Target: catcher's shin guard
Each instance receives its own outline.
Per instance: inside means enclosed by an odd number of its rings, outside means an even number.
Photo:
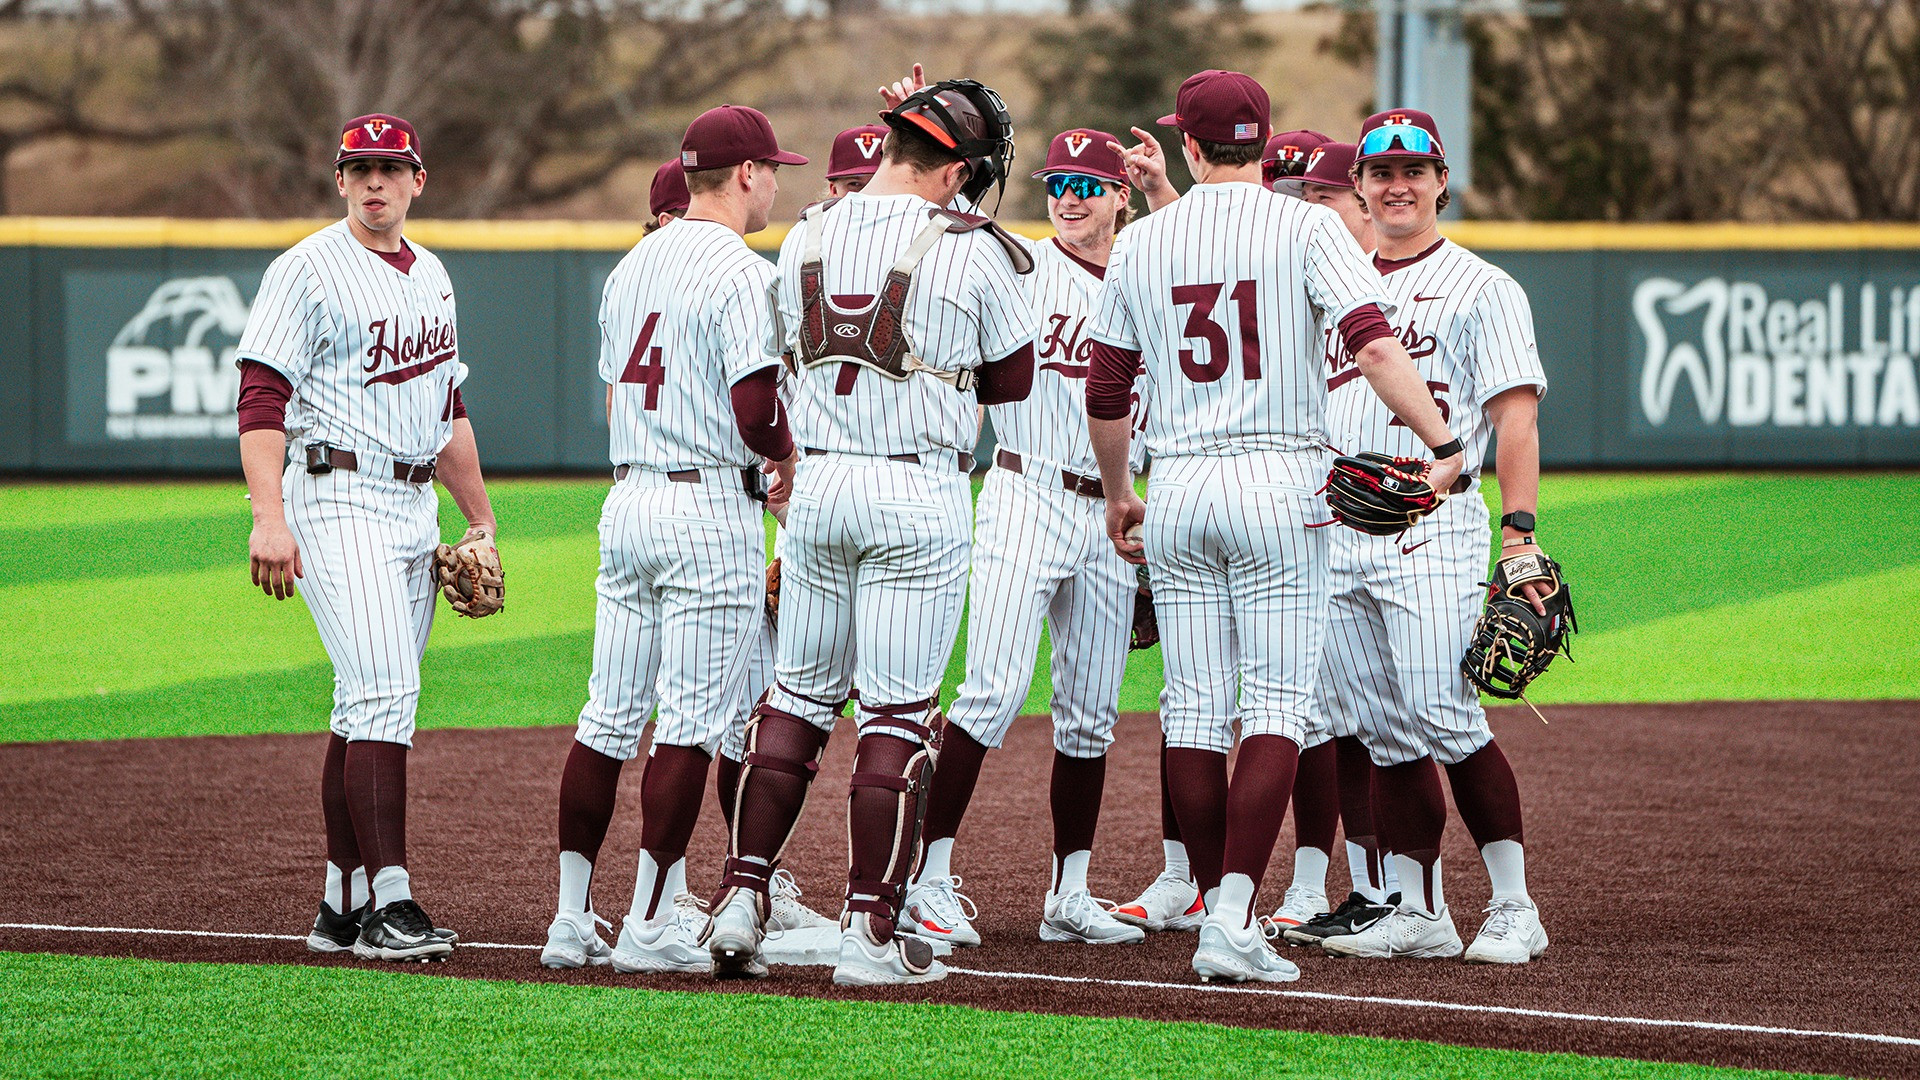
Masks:
[[[850,782],[848,823],[850,856],[847,915],[865,914],[868,933],[878,943],[890,938],[908,880],[918,861],[928,795],[945,720],[931,699],[901,705],[860,707],[860,741]],[[891,813],[881,817],[880,799],[891,803]],[[877,791],[891,792],[891,797],[877,796]]]
[[[800,718],[761,702],[749,717],[729,839],[729,852],[719,890],[711,905],[717,912],[739,888],[752,891],[762,921],[767,917],[771,876],[791,839],[828,735]],[[768,738],[767,720],[775,720],[779,730],[777,738]]]

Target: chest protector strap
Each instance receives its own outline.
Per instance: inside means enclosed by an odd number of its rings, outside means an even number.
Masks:
[[[880,294],[863,308],[848,310],[837,305],[825,294],[821,242],[823,226],[812,219],[833,203],[827,202],[803,211],[798,227],[804,231],[800,277],[801,325],[798,341],[800,366],[808,370],[830,363],[855,363],[894,381],[904,381],[916,373],[926,373],[962,391],[972,390],[978,378],[974,369],[947,371],[928,366],[918,357],[907,333],[905,310],[916,268],[939,238],[957,222],[944,211],[934,211],[896,263],[889,270]]]

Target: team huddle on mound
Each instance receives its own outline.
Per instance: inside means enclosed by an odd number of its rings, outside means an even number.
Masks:
[[[1519,791],[1478,695],[1519,696],[1574,629],[1568,587],[1535,541],[1541,370],[1526,296],[1508,275],[1437,235],[1447,171],[1437,126],[1414,109],[1375,114],[1350,144],[1305,131],[1270,135],[1268,95],[1248,75],[1208,70],[1185,81],[1169,117],[1194,186],[1177,194],[1157,139],[1075,128],[1053,137],[1041,170],[1055,239],[1029,242],[976,211],[1011,178],[1014,127],[998,94],[970,79],[926,83],[917,69],[882,91],[884,123],[843,131],[831,151],[828,198],[805,208],[771,264],[743,241],[768,225],[781,165],[800,165],[756,109],[723,105],[696,118],[652,184],[647,232],[607,278],[598,319],[614,482],[602,510],[593,673],[559,788],[557,908],[542,964],[762,978],[781,959],[828,959],[839,985],[894,985],[943,979],[942,952],[979,944],[954,849],[984,758],[1002,743],[1030,690],[1043,624],[1051,639],[1053,860],[1037,934],[1044,941],[1124,946],[1161,931],[1199,930],[1192,968],[1203,981],[1295,980],[1276,939],[1341,955],[1528,963],[1548,942],[1526,884]],[[254,583],[283,599],[299,578],[337,676],[322,792],[328,855],[326,889],[308,947],[386,960],[443,960],[458,942],[413,900],[405,853],[406,764],[435,592],[473,618],[504,607],[505,576],[461,386],[450,281],[401,228],[426,174],[412,127],[384,113],[348,122],[335,166],[348,217],[284,253],[268,270],[239,348],[241,448],[256,520],[250,544]],[[1128,651],[1163,644],[1161,796],[1165,870],[1129,904],[1096,900],[1087,879]],[[808,908],[783,858],[836,722],[850,716],[858,731],[848,799],[849,871],[837,921]],[[633,902],[609,946],[590,894],[621,774],[655,724],[641,785],[642,834]],[[1439,849],[1446,815],[1438,764],[1487,867],[1494,895],[1472,946],[1463,943],[1442,894]],[[685,860],[711,772],[730,841],[716,892],[695,896]],[[1293,881],[1271,915],[1254,909],[1290,801],[1296,826]],[[1496,435],[1503,553],[1487,584],[1489,517],[1477,474]],[[436,475],[471,524],[458,546],[437,544]],[[937,693],[966,611],[966,677],[944,713]],[[1325,882],[1342,825],[1353,890],[1332,905]],[[984,413],[998,438],[992,463],[973,460]],[[778,520],[775,565],[764,565],[765,514]],[[1134,190],[1151,212],[1130,222]]]

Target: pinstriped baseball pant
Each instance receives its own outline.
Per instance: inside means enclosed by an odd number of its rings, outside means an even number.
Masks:
[[[1484,602],[1490,526],[1488,511],[1477,483],[1400,537],[1373,537],[1345,528],[1334,530],[1332,557],[1333,580],[1328,637],[1321,675],[1322,703],[1311,744],[1335,735],[1358,734],[1378,766],[1411,762],[1430,754],[1443,765],[1457,763],[1493,739],[1478,694],[1459,666]]]
[[[1305,528],[1326,515],[1325,502],[1316,494],[1328,471],[1323,451],[1314,450],[1159,458],[1149,482],[1144,534],[1167,675],[1161,710],[1167,747],[1229,752],[1234,744],[1233,721],[1238,714],[1242,737],[1276,733],[1303,744],[1309,725],[1326,623],[1328,541],[1324,530]]]
[[[935,697],[957,636],[965,598],[970,546],[971,489],[968,477],[951,466],[952,454],[942,453],[939,466],[836,453],[802,458],[788,515],[789,532],[783,551],[781,626],[777,644],[776,680],[768,704],[830,732],[836,719],[832,706],[844,700],[857,682],[864,704],[886,707]]]
[[[761,505],[742,492],[737,468],[704,469],[700,484],[671,481],[661,472],[634,468],[608,492],[600,524],[601,565],[598,573],[594,657],[588,700],[580,715],[577,739],[584,746],[623,761],[637,756],[643,727],[658,705],[655,744],[694,747],[713,753],[739,704],[757,626],[764,623],[763,516]]]
[[[411,746],[420,689],[420,664],[432,623],[437,592],[432,575],[432,553],[439,542],[438,501],[432,484],[415,484],[376,474],[339,470],[316,476],[294,463],[283,473],[283,500],[289,528],[299,548],[304,576],[299,586],[334,668],[334,703],[329,728],[351,741],[379,741]]]
[[[998,748],[1030,692],[1043,618],[1047,621],[1052,647],[1054,744],[1059,752],[1075,758],[1099,757],[1111,746],[1119,690],[1124,676],[1136,583],[1134,568],[1119,558],[1105,534],[1105,502],[1066,491],[1058,483],[1058,466],[1030,463],[1031,477],[996,468],[987,475],[978,505],[970,591],[966,675],[950,713],[949,720],[987,748]],[[1049,487],[1038,478],[1051,475],[1056,482]]]

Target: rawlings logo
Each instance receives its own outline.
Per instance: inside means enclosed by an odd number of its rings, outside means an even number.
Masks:
[[[386,384],[398,385],[425,374],[455,356],[455,324],[435,319],[430,325],[423,315],[417,334],[393,334],[390,342],[389,320],[384,319],[372,321],[366,328],[375,340],[366,352],[369,359],[362,369],[370,373],[377,371],[384,365],[391,365],[390,369],[371,376],[363,385]]]
[[[852,323],[838,323],[833,328],[833,332],[838,336],[846,338],[854,338],[859,336],[861,332],[861,327]]]
[[[1065,136],[1064,144],[1071,157],[1078,158],[1087,146],[1091,144],[1092,140],[1089,136],[1081,132],[1073,132]]]

